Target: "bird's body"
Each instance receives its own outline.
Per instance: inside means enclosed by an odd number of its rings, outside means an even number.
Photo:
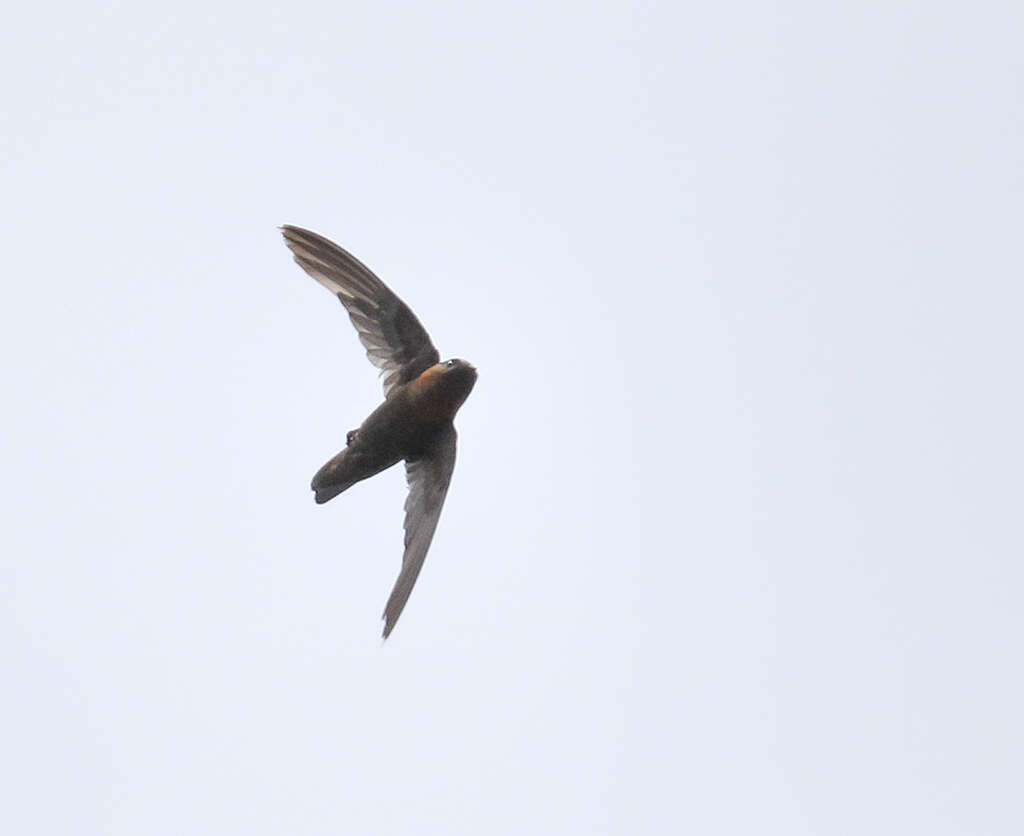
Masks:
[[[352,485],[404,460],[410,491],[406,502],[405,549],[401,571],[385,609],[385,638],[389,635],[410,594],[434,534],[454,466],[456,441],[453,417],[476,383],[477,372],[471,364],[457,358],[441,363],[436,349],[411,310],[359,261],[333,243],[307,230],[285,225],[284,237],[300,266],[341,299],[371,359],[384,373],[385,401],[372,412],[357,429],[348,433],[348,445],[318,471],[311,482],[317,504],[327,502]]]
[[[399,387],[395,393],[376,408],[357,429],[349,432],[348,446],[329,461],[317,472],[312,481],[317,503],[324,503],[356,482],[369,477],[403,460],[415,459],[429,454],[451,427],[455,412],[468,395],[475,381],[475,372],[466,364],[448,369],[438,363],[412,381]]]

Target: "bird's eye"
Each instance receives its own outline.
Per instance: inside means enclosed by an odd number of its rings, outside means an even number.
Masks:
[[[445,364],[445,366],[450,368],[456,366],[458,361],[454,359],[449,359]]]

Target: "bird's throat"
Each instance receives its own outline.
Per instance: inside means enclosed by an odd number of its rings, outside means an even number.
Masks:
[[[436,365],[427,369],[417,378],[408,384],[408,393],[417,417],[425,421],[450,421],[469,395],[475,381],[475,375],[471,377],[446,370],[442,365]]]

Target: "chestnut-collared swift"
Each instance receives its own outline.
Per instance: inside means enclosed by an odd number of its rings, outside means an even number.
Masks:
[[[401,570],[384,610],[384,638],[390,635],[416,582],[434,534],[451,479],[456,456],[456,432],[452,420],[476,383],[477,371],[471,364],[458,358],[440,362],[439,353],[413,311],[370,270],[344,249],[314,232],[288,225],[281,227],[286,243],[300,266],[343,303],[371,362],[381,370],[385,401],[357,427],[347,433],[347,446],[320,468],[311,481],[317,504],[325,503],[356,483],[405,460],[408,490],[405,506],[405,540]]]

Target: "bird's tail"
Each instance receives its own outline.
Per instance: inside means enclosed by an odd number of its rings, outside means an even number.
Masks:
[[[367,478],[396,463],[400,459],[370,454],[356,445],[345,448],[321,467],[312,479],[311,487],[315,492],[315,503],[323,504],[337,496],[357,482]]]
[[[336,496],[358,481],[358,477],[353,478],[348,454],[350,449],[346,448],[332,458],[318,470],[311,482],[311,487],[315,492],[315,500],[317,504],[323,504]]]

